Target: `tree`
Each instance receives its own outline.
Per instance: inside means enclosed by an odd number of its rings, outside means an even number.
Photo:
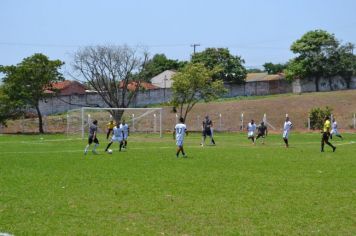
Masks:
[[[180,116],[185,120],[188,114],[197,102],[201,100],[208,102],[222,95],[226,92],[222,80],[213,80],[212,77],[215,74],[219,72],[220,68],[216,67],[211,70],[207,69],[203,64],[199,63],[189,63],[172,77],[173,83],[172,89],[173,91],[172,103],[178,108]]]
[[[286,67],[288,65],[284,64],[279,64],[281,63],[274,64],[270,62],[268,62],[263,65],[263,68],[264,66],[266,72],[269,74],[275,74],[282,73]]]
[[[324,124],[324,119],[326,116],[330,117],[333,109],[327,106],[326,105],[325,109],[319,108],[320,107],[312,108],[309,114],[310,121],[310,125],[311,129],[315,130],[316,129],[322,129],[322,128]]]
[[[313,30],[315,31],[310,31],[305,34],[299,39],[292,44],[291,49],[293,53],[298,54],[296,58],[292,59],[288,65],[286,71],[286,77],[289,81],[295,78],[315,77],[315,81],[316,91],[319,91],[319,81],[321,77],[328,78],[331,87],[331,77],[338,75],[348,77],[350,82],[351,76],[354,72],[354,56],[352,53],[353,45],[349,44],[341,45],[340,44],[333,34],[331,34],[323,30]]]
[[[215,67],[219,67],[222,69],[213,75],[213,80],[221,79],[225,82],[242,83],[244,84],[247,72],[244,66],[243,67],[244,61],[241,57],[231,55],[227,48],[208,48],[201,52],[197,53],[192,56],[191,63],[203,63],[205,67],[211,70]]]
[[[141,86],[141,78],[137,76],[132,76],[136,73],[139,74],[145,66],[148,57],[147,53],[143,51],[139,51],[139,48],[133,48],[126,46],[91,46],[83,48],[75,53],[73,67],[76,72],[85,79],[90,86],[96,91],[107,105],[109,108],[128,108],[135,97]],[[110,111],[116,121],[119,121],[124,111],[120,110],[121,111],[114,110],[116,111]]]
[[[7,117],[10,118],[17,116],[22,112],[24,108],[35,108],[39,119],[39,132],[44,134],[42,116],[39,106],[39,102],[52,95],[45,92],[45,90],[53,90],[52,85],[54,83],[64,79],[61,73],[58,71],[64,63],[59,60],[51,60],[46,56],[42,54],[35,54],[32,56],[24,59],[22,62],[15,66],[0,66],[0,71],[6,75],[3,79],[4,84],[3,87],[3,94],[2,99],[9,102],[0,108],[9,112]]]
[[[167,59],[167,57],[163,54],[155,54],[152,59],[148,60],[140,74],[136,75],[142,78],[143,80],[148,82],[155,76],[161,73],[166,70],[177,70],[183,67],[187,62],[184,62],[176,60]]]

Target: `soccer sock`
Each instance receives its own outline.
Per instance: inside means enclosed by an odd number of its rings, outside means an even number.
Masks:
[[[107,146],[105,150],[106,152],[110,146],[111,146],[112,142],[110,142]]]
[[[123,144],[123,142],[120,142],[119,151],[121,151]]]
[[[214,145],[215,143],[215,142],[213,138],[211,140]]]
[[[90,145],[88,144],[85,148],[85,152],[87,152]]]
[[[96,147],[100,144],[95,143],[94,148],[93,146],[93,151],[96,151]]]
[[[344,138],[339,134],[337,135],[336,136],[342,139]]]

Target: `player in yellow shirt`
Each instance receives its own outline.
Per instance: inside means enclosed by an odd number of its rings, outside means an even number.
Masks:
[[[113,130],[113,129],[116,125],[116,123],[112,120],[108,123],[107,124],[107,140],[109,138],[110,134]]]
[[[331,123],[329,119],[329,117],[325,117],[324,122],[323,131],[322,131],[321,148],[321,152],[324,152],[324,145],[325,143],[331,147],[332,147],[334,153],[336,149],[336,147],[334,146],[328,141],[329,139],[331,127]]]

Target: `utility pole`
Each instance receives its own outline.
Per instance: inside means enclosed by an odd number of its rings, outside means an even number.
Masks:
[[[200,44],[192,44],[191,47],[193,47],[193,56],[196,52],[196,47],[200,46]]]

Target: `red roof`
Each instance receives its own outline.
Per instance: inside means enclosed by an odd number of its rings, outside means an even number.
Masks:
[[[140,87],[145,89],[148,90],[157,89],[158,87],[150,83],[146,82],[140,82]],[[136,88],[137,90],[138,82],[130,82],[127,87],[128,90],[130,91],[134,91]],[[119,87],[122,88],[124,87],[124,83],[125,82],[121,81]]]
[[[82,84],[76,81],[64,80],[64,81],[53,83],[52,84],[51,88],[46,88],[44,92],[47,93],[54,93],[55,90],[58,90],[62,95],[81,94],[85,94],[86,87]]]
[[[53,82],[52,87],[55,89],[61,90],[69,86],[76,81],[65,80],[60,82],[54,83]]]

